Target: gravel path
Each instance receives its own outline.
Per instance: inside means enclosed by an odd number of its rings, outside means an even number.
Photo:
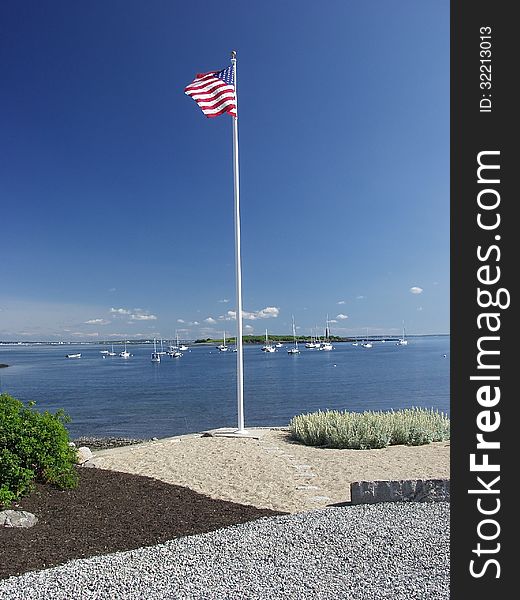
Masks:
[[[271,517],[205,534],[181,538],[156,546],[87,559],[72,561],[64,566],[11,578],[0,582],[0,600],[64,599],[100,599],[259,600],[277,599],[312,600],[377,600],[381,599],[404,600],[449,599],[449,503],[389,503],[338,507],[280,517]]]

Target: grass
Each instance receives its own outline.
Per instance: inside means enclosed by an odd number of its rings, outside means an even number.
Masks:
[[[343,411],[322,411],[296,416],[288,423],[292,438],[306,445],[343,449],[367,449],[382,448],[392,445],[421,445],[437,441],[444,441],[450,439],[450,419],[443,413],[434,409],[413,408],[395,411],[366,411],[362,413]]]

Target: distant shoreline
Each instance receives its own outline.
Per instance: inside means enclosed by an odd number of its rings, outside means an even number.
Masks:
[[[10,341],[0,340],[0,347],[33,346],[33,345],[46,346],[75,346],[79,345],[100,346],[110,345],[121,346],[125,344],[130,345],[145,345],[153,344],[153,340],[125,340],[80,341]],[[333,343],[353,342],[365,339],[365,335],[360,334],[359,336],[342,337],[336,336],[331,336],[330,339]],[[212,345],[221,343],[223,339],[210,339],[209,341],[187,340],[183,340],[188,344],[192,344],[197,346]],[[451,333],[421,334],[407,334],[405,336],[409,339],[431,337],[450,337]],[[375,341],[397,341],[400,336],[371,335],[366,338]],[[247,338],[251,336],[244,336],[244,345],[250,345],[263,344],[265,340],[263,335],[254,336],[254,341]],[[289,343],[293,342],[292,336],[271,334],[269,337],[270,341],[279,341]],[[303,343],[311,340],[311,336],[299,336],[296,341]],[[226,340],[229,344],[233,344],[235,338],[233,337]]]

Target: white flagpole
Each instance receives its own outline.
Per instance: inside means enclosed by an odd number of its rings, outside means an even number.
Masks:
[[[233,127],[233,161],[234,183],[234,217],[235,239],[235,261],[236,283],[236,298],[237,306],[236,310],[237,330],[237,393],[238,415],[238,428],[236,433],[241,434],[246,434],[247,432],[244,427],[243,384],[243,371],[242,298],[241,267],[240,207],[239,204],[239,166],[238,143],[238,126],[237,117],[232,117]],[[237,85],[236,60],[236,52],[232,50],[231,57],[231,61],[233,68],[233,78],[235,90],[235,99],[238,114]]]

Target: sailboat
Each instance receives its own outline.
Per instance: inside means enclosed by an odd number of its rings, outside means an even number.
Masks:
[[[268,337],[268,331],[266,328],[265,333],[265,343],[262,347],[261,350],[265,352],[275,352],[276,348],[269,342]]]
[[[311,349],[319,348],[320,346],[320,344],[317,339],[315,339],[314,335],[311,335],[311,340],[305,344],[305,347]]]
[[[224,352],[228,351],[228,347],[226,345],[226,339],[225,330],[223,333],[223,343],[217,347],[219,351]]]
[[[111,351],[109,352],[107,352],[107,356],[116,356],[116,353],[114,352],[113,343],[111,346]]]
[[[130,357],[131,355],[128,351],[127,353],[126,343],[125,341],[124,345],[124,349],[123,351],[119,353],[119,357],[125,358],[126,359]]]
[[[161,349],[158,353],[160,355],[165,355],[167,354],[165,350],[164,349],[163,344],[163,340],[161,337],[160,341]]]
[[[181,351],[181,347],[179,344],[179,340],[177,332],[176,334],[176,344],[175,346],[171,345],[169,346],[169,350],[167,354],[173,358],[177,358],[182,356],[183,354]]]
[[[161,357],[159,352],[157,352],[156,344],[156,340],[154,337],[154,352],[151,353],[151,361],[154,362],[158,363],[161,362]]]
[[[398,340],[399,341],[395,344],[399,346],[408,345],[408,340],[406,339],[404,322],[403,320],[403,330],[402,337]]]
[[[288,349],[288,354],[299,354],[300,352],[297,341],[296,336],[295,330],[294,315],[292,318],[292,328],[294,344],[294,347]]]
[[[327,314],[326,320],[326,324],[324,341],[320,343],[319,348],[319,350],[328,351],[332,351],[334,348],[331,342],[330,341],[330,332],[328,316]]]
[[[365,339],[363,343],[361,343],[361,346],[365,348],[371,348],[373,347],[372,343],[368,340],[368,327],[367,329],[367,333]]]

